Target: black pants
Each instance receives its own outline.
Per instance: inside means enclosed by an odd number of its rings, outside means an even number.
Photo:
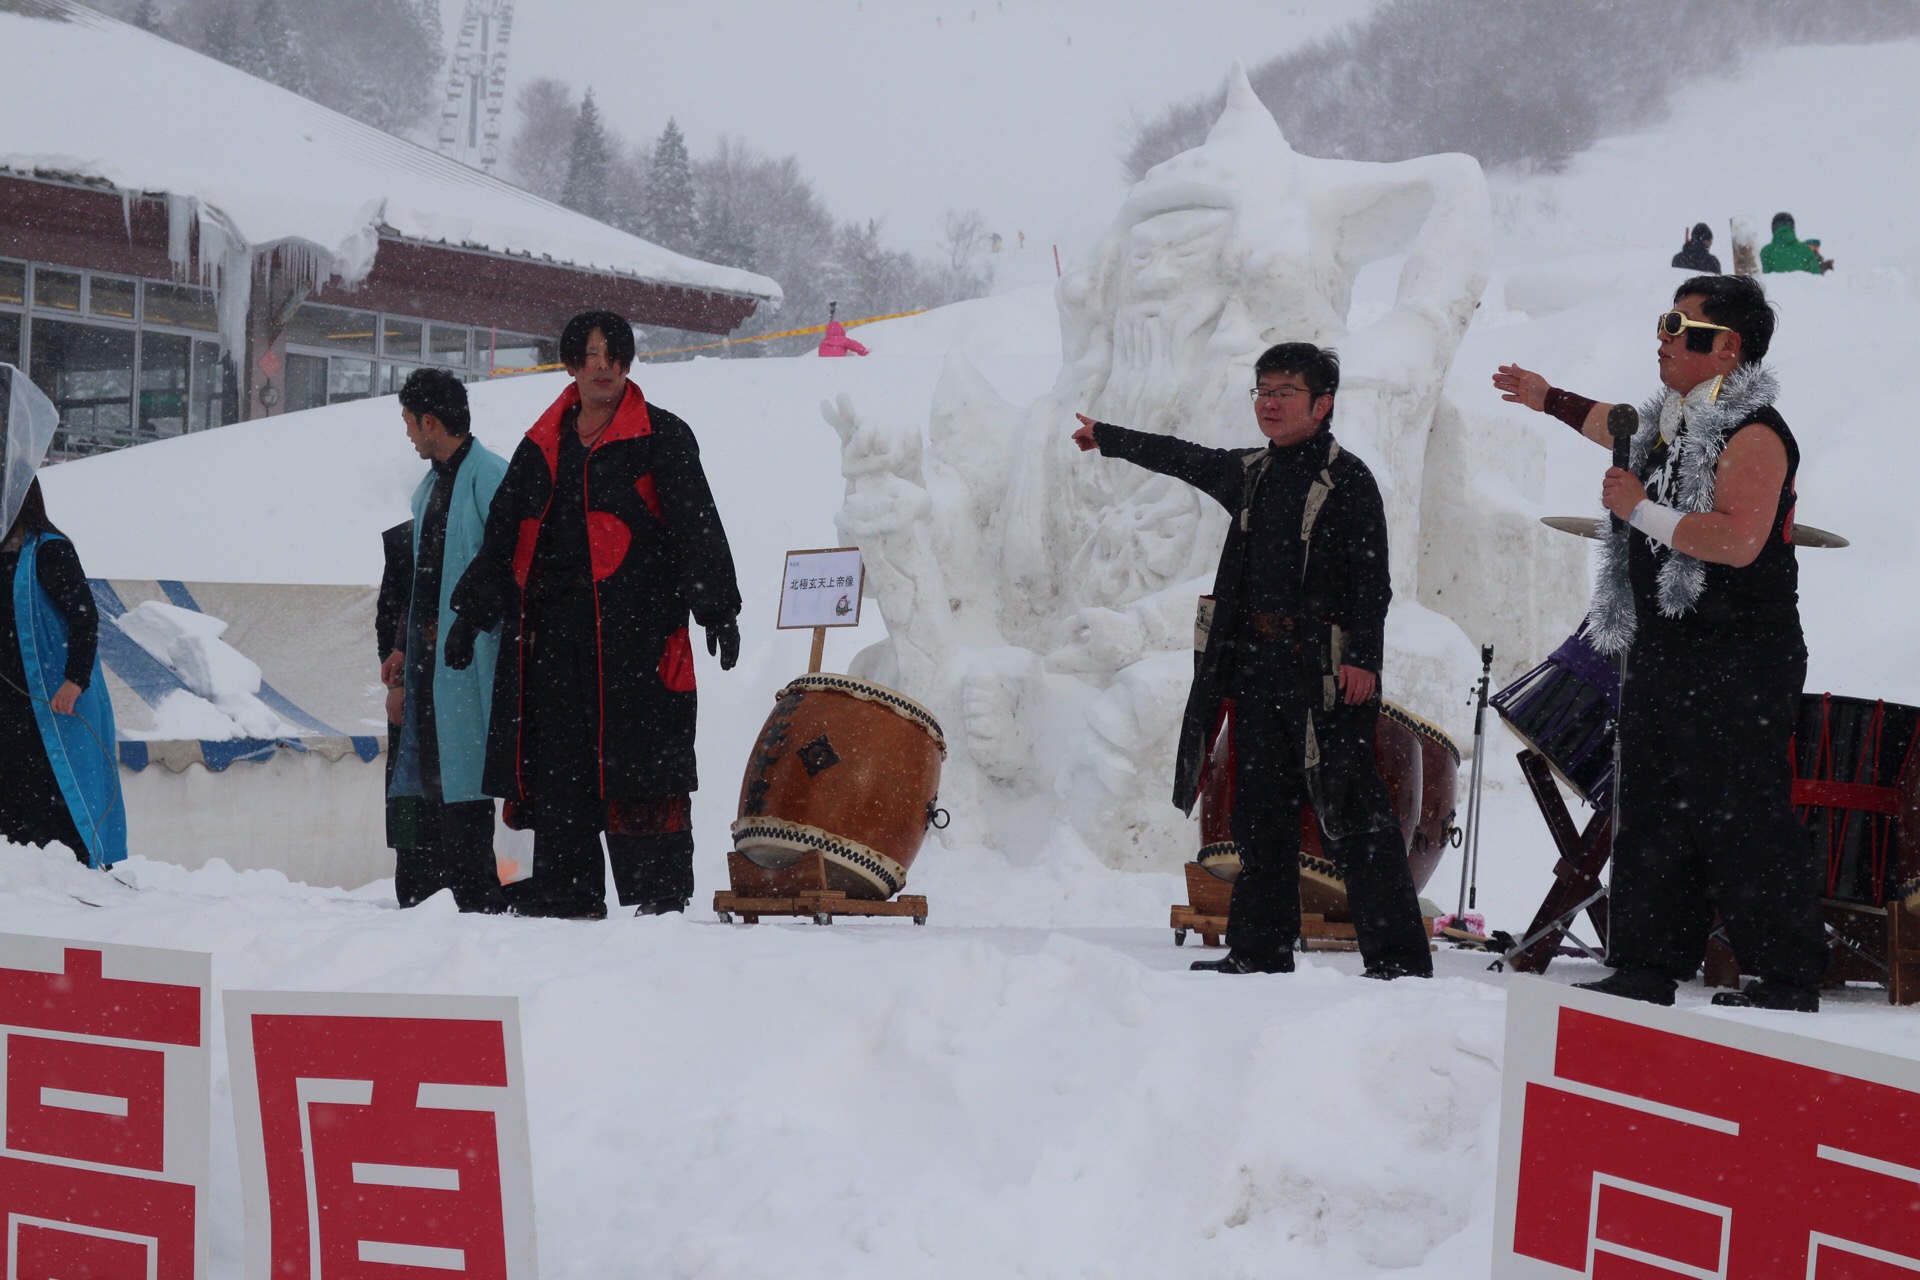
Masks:
[[[1301,928],[1298,879],[1302,806],[1312,803],[1328,851],[1345,880],[1364,962],[1389,965],[1411,972],[1431,973],[1431,958],[1403,841],[1373,754],[1379,702],[1320,711],[1314,716],[1319,764],[1309,771],[1305,756],[1310,697],[1318,693],[1290,664],[1257,658],[1240,660],[1234,679],[1233,739],[1236,761],[1232,832],[1243,865],[1231,899],[1227,941],[1233,953],[1268,959],[1293,948]]]
[[[618,899],[624,905],[673,906],[692,898],[692,830],[630,832],[617,820],[610,831],[608,806],[602,798],[599,728],[598,660],[590,596],[576,592],[543,605],[533,635],[525,743],[533,796],[531,808],[535,836],[532,877],[505,887],[508,904],[518,914],[596,919],[605,915],[605,867],[611,861]],[[602,856],[601,833],[606,831],[606,857]]]
[[[446,804],[413,797],[418,820],[415,845],[396,849],[395,891],[400,907],[414,907],[442,889],[451,889],[460,911],[499,912],[507,905],[498,879],[494,850],[494,801],[486,800]]]
[[[1810,839],[1792,811],[1789,746],[1806,668],[1804,657],[1763,667],[1663,654],[1638,647],[1629,656],[1622,711],[1620,821],[1613,852],[1609,907],[1609,963],[1618,968],[1649,970],[1681,982],[1694,976],[1704,958],[1713,912],[1718,909],[1743,972],[1804,988],[1818,985],[1827,961],[1819,903],[1820,875]]]

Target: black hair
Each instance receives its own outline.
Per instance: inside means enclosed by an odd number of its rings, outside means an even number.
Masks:
[[[398,395],[401,408],[420,419],[432,413],[452,436],[465,436],[471,433],[471,418],[466,388],[456,375],[445,369],[425,367],[416,369],[408,375]]]
[[[1312,399],[1337,394],[1340,378],[1340,364],[1337,352],[1330,348],[1321,348],[1307,342],[1289,342],[1270,347],[1258,357],[1254,369],[1255,379],[1275,373],[1300,375]],[[1324,422],[1332,423],[1331,408]]]
[[[595,310],[578,314],[566,323],[559,340],[559,352],[562,363],[572,370],[584,365],[590,336],[596,329],[604,335],[608,359],[623,368],[631,367],[636,351],[635,337],[630,322],[613,311]]]
[[[1763,359],[1770,345],[1777,321],[1775,309],[1767,299],[1759,282],[1751,276],[1700,275],[1683,282],[1673,295],[1676,303],[1688,295],[1701,297],[1701,313],[1711,323],[1723,325],[1737,333],[1741,339],[1740,359],[1743,364],[1758,363]],[[1692,330],[1690,334],[1706,331]]]
[[[37,478],[31,480],[12,528],[7,531],[8,539],[17,534],[57,534],[65,536],[51,520],[47,512],[41,487]]]
[[[1795,219],[1791,213],[1783,211],[1775,214],[1771,221],[1771,229],[1777,231],[1783,226],[1789,229],[1795,228]]]
[[[1711,228],[1704,222],[1695,224],[1690,237],[1693,241],[1705,243],[1713,239]]]

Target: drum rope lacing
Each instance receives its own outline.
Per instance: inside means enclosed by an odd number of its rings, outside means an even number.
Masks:
[[[1457,767],[1463,758],[1460,749],[1445,731],[1423,718],[1396,705],[1382,701],[1381,708],[1383,714],[1418,735],[1434,741],[1448,751]]]
[[[879,704],[920,725],[930,733],[944,758],[947,753],[947,743],[937,719],[925,708],[908,698],[884,687],[850,677],[825,673],[813,673],[795,678],[775,694],[776,702],[795,690],[816,689],[841,693]]]
[[[887,891],[886,896],[891,897],[904,887],[906,872],[900,865],[877,851],[820,829],[782,819],[761,816],[741,819],[732,824],[731,831],[736,847],[756,842],[804,851],[814,850],[869,874]]]

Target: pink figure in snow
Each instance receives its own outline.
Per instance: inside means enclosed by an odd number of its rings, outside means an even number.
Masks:
[[[817,353],[821,358],[843,357],[849,354],[864,356],[869,354],[868,348],[847,335],[845,328],[834,317],[838,302],[830,302],[830,317]]]

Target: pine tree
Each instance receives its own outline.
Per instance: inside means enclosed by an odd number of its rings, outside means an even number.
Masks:
[[[735,214],[732,200],[723,192],[710,191],[703,193],[699,204],[698,237],[694,256],[706,261],[746,270],[755,270],[755,241],[753,225]]]
[[[692,254],[698,249],[699,237],[696,197],[685,139],[675,120],[670,118],[654,148],[646,189],[647,208],[643,225],[647,239],[676,252]]]
[[[245,58],[245,43],[242,38],[237,0],[226,0],[217,6],[209,16],[204,28],[200,51],[213,58],[232,66],[241,66]]]
[[[245,70],[303,96],[311,95],[312,86],[306,62],[291,28],[277,0],[261,0],[253,19],[251,37],[247,44]]]
[[[583,98],[572,136],[567,176],[559,202],[592,218],[604,220],[610,215],[609,182],[610,147],[592,92],[590,87]]]
[[[162,34],[160,18],[155,0],[140,0],[130,19],[133,25],[151,33]]]

